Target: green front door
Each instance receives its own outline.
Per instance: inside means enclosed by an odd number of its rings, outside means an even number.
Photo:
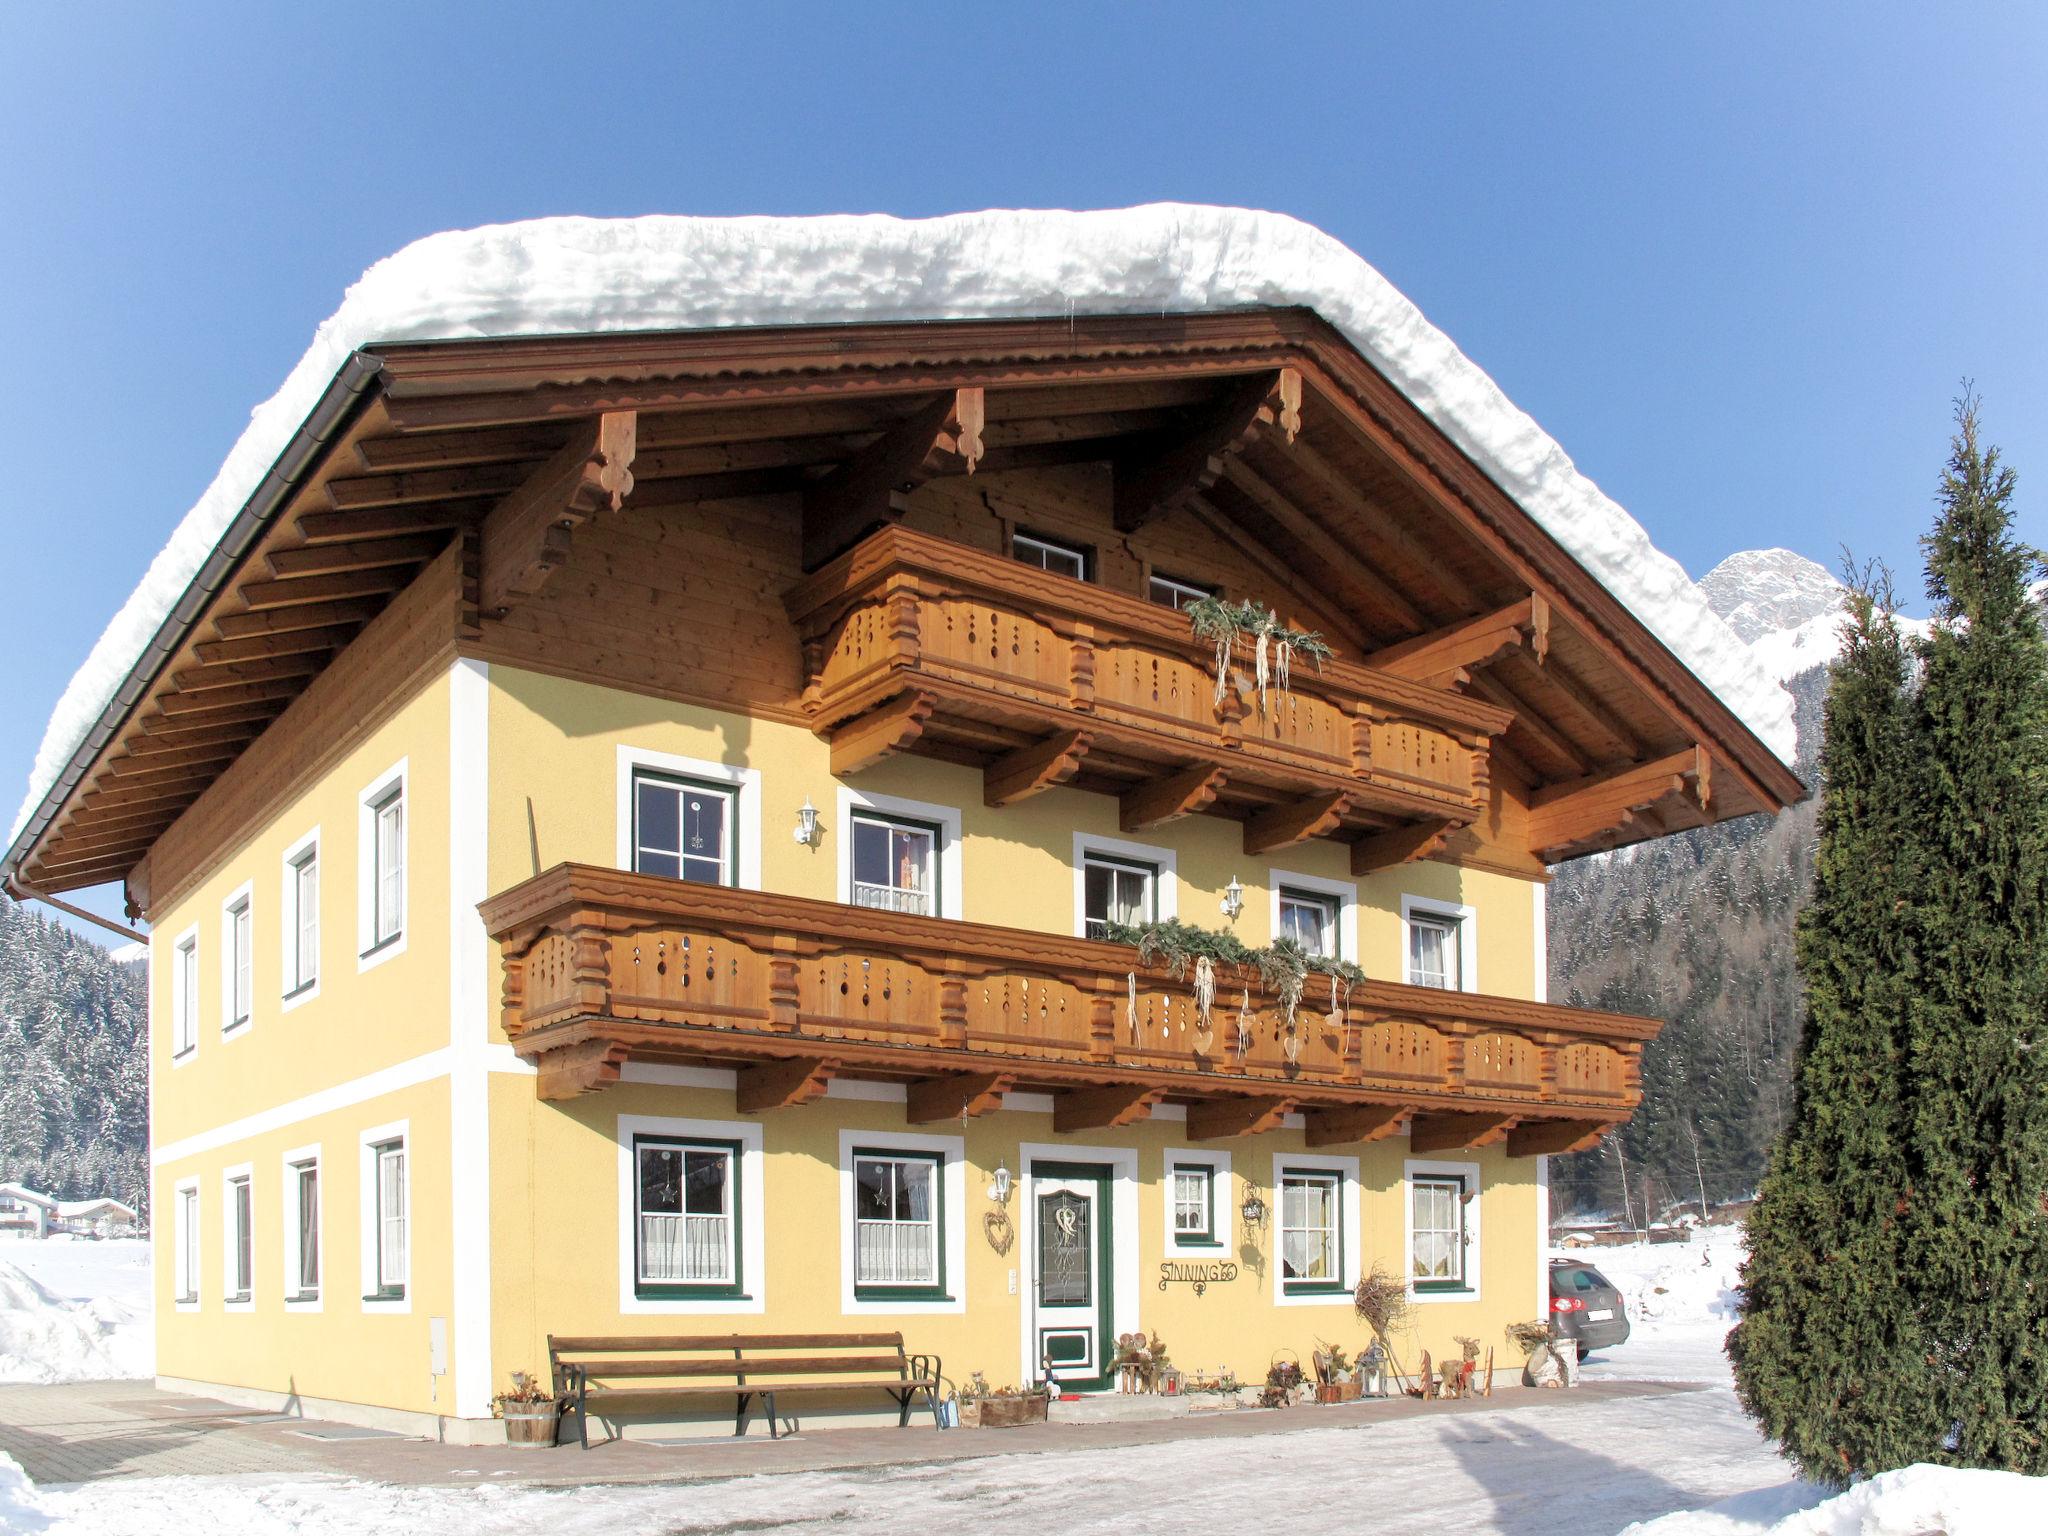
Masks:
[[[1049,1362],[1051,1378],[1069,1391],[1107,1388],[1111,1378],[1111,1298],[1113,1283],[1109,1169],[1105,1165],[1039,1161],[1033,1162],[1031,1219],[1034,1334],[1038,1359]]]

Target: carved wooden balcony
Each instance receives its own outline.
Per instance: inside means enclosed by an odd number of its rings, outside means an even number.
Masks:
[[[1247,852],[1260,854],[1315,835],[1350,841],[1360,874],[1425,852],[1488,808],[1488,741],[1507,727],[1511,713],[1476,699],[1343,661],[1294,669],[1290,689],[1270,688],[1263,712],[1251,681],[1234,669],[1218,702],[1212,647],[1194,638],[1182,613],[897,526],[879,531],[793,588],[784,599],[805,645],[805,711],[831,743],[834,774],[851,774],[897,751],[912,751],[982,766],[988,803],[1001,806],[1060,783],[1120,795],[1124,828],[1133,832],[1197,810],[1242,818]]]
[[[1316,975],[1291,1019],[1254,976],[1223,970],[1206,1023],[1187,982],[1136,964],[1127,946],[664,879],[588,866],[562,865],[491,898],[480,910],[503,955],[503,1023],[516,1051],[538,1064],[540,1096],[564,1099],[614,1083],[628,1060],[712,1064],[739,1069],[739,1108],[754,1111],[816,1099],[835,1075],[908,1082],[911,1121],[949,1120],[995,1108],[1009,1089],[1052,1091],[1060,1133],[1133,1122],[1167,1099],[1188,1103],[1188,1134],[1199,1140],[1272,1128],[1299,1111],[1314,1145],[1341,1145],[1408,1131],[1418,1152],[1507,1140],[1511,1153],[1556,1153],[1587,1144],[1627,1116],[1639,1098],[1639,1052],[1661,1026],[1654,1020],[1375,981],[1338,990]]]

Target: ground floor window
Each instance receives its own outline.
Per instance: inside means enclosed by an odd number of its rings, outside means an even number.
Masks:
[[[739,1295],[738,1144],[642,1136],[634,1139],[636,1291],[646,1297]]]
[[[251,1300],[253,1287],[253,1209],[251,1179],[247,1173],[229,1176],[226,1182],[227,1254],[227,1275],[226,1300],[235,1304]]]
[[[862,1299],[943,1298],[945,1283],[942,1241],[941,1157],[937,1154],[856,1150],[854,1157],[854,1199],[855,1295]]]
[[[399,1139],[371,1147],[375,1175],[374,1190],[376,1205],[375,1234],[375,1299],[395,1299],[404,1297],[409,1275],[409,1221],[405,1142]]]
[[[1191,1246],[1219,1244],[1216,1225],[1216,1168],[1206,1164],[1175,1164],[1172,1169],[1173,1233],[1177,1244]]]
[[[1283,1287],[1291,1294],[1343,1289],[1340,1204],[1342,1175],[1330,1170],[1283,1170],[1280,1180],[1280,1237]]]
[[[317,1301],[320,1289],[320,1224],[319,1169],[317,1159],[304,1159],[287,1164],[285,1190],[287,1229],[287,1301],[303,1302]]]
[[[174,1213],[174,1252],[176,1279],[176,1302],[195,1306],[200,1300],[199,1232],[199,1191],[195,1184],[180,1185],[176,1191]]]
[[[1466,1286],[1466,1182],[1460,1175],[1430,1175],[1411,1178],[1411,1235],[1410,1276],[1417,1289],[1458,1289]]]

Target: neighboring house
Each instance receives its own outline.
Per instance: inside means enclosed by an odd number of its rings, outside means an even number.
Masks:
[[[41,1238],[47,1235],[59,1203],[54,1198],[19,1183],[0,1183],[0,1236],[30,1237]]]
[[[108,1197],[87,1200],[58,1202],[54,1229],[68,1233],[103,1238],[135,1236],[140,1230],[139,1212],[124,1202]]]
[[[1545,1157],[1587,1145],[1630,1115],[1652,1022],[1544,1002],[1544,883],[1553,861],[1785,805],[1804,790],[1741,714],[1769,697],[1680,574],[1370,268],[1292,221],[1207,210],[950,221],[565,221],[439,238],[381,265],[253,427],[182,544],[213,551],[141,605],[163,623],[147,652],[101,658],[105,693],[66,701],[84,736],[0,865],[16,885],[49,892],[120,879],[151,924],[158,1377],[208,1393],[485,1438],[509,1371],[546,1369],[548,1335],[895,1331],[966,1378],[1105,1387],[1115,1333],[1155,1329],[1181,1362],[1258,1380],[1277,1352],[1356,1335],[1351,1289],[1376,1265],[1411,1279],[1417,1347],[1440,1353],[1547,1308]],[[1143,963],[1113,927],[1175,918],[1363,966],[1355,986],[1312,973],[1299,1003],[1227,966],[1205,1012],[1189,972]],[[1249,643],[1222,678],[1183,608],[1207,594],[1266,606],[1334,651],[1266,690]]]

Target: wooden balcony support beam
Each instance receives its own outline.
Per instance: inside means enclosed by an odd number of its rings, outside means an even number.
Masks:
[[[1399,677],[1431,686],[1445,686],[1455,673],[1475,671],[1524,646],[1540,666],[1549,651],[1550,605],[1539,593],[1518,602],[1381,649],[1365,657],[1365,664]]]
[[[991,809],[1014,804],[1070,780],[1078,771],[1088,751],[1092,738],[1087,731],[1066,731],[1006,754],[984,770],[984,800]]]
[[[1335,832],[1351,809],[1352,797],[1346,791],[1312,796],[1256,813],[1244,826],[1243,851],[1249,856],[1261,855]]]
[[[1482,1147],[1504,1138],[1517,1122],[1513,1114],[1490,1112],[1443,1112],[1416,1115],[1410,1125],[1410,1149],[1412,1153],[1421,1154]]]
[[[806,1057],[768,1062],[741,1070],[736,1079],[736,1107],[740,1112],[752,1114],[808,1104],[823,1096],[838,1070],[838,1064],[831,1059]]]
[[[1362,1104],[1337,1107],[1312,1108],[1305,1111],[1305,1144],[1311,1147],[1338,1146],[1374,1142],[1396,1134],[1414,1112],[1412,1106],[1401,1104]]]
[[[1586,1150],[1596,1145],[1615,1125],[1610,1121],[1545,1119],[1521,1122],[1509,1131],[1506,1141],[1506,1152],[1510,1156],[1561,1155]]]
[[[1431,820],[1366,836],[1351,845],[1350,871],[1354,876],[1362,877],[1381,870],[1432,857],[1442,850],[1455,828],[1449,820]]]
[[[1058,1095],[1054,1102],[1054,1130],[1063,1135],[1092,1130],[1123,1127],[1149,1118],[1153,1108],[1164,1096],[1164,1089],[1123,1085],[1111,1085],[1100,1088],[1072,1090]]]
[[[1268,1132],[1279,1128],[1295,1107],[1295,1101],[1290,1097],[1253,1096],[1209,1099],[1189,1105],[1187,1117],[1187,1136],[1194,1141],[1233,1138]]]
[[[1290,445],[1299,431],[1302,382],[1298,369],[1284,367],[1237,385],[1180,430],[1139,436],[1113,459],[1113,517],[1118,532],[1133,533],[1155,518],[1178,509],[1190,497],[1216,484],[1227,462],[1265,429],[1276,429]]]
[[[985,417],[984,391],[978,386],[950,390],[924,401],[882,436],[804,491],[802,534],[802,565],[812,571],[852,545],[875,526],[901,518],[908,493],[937,473],[972,472],[984,453],[981,433]]]
[[[1697,746],[1656,760],[1551,786],[1532,795],[1528,827],[1529,846],[1537,852],[1568,847],[1615,828],[1669,795],[1689,792],[1703,813],[1711,808],[1711,760],[1705,749]]]
[[[1227,779],[1227,770],[1220,765],[1199,765],[1183,772],[1145,783],[1125,792],[1120,798],[1120,828],[1127,833],[1142,832],[1191,814],[1203,812],[1214,802]]]
[[[1006,1073],[952,1074],[913,1081],[907,1089],[906,1121],[913,1125],[975,1118],[1002,1108],[1004,1096],[1015,1082],[1014,1074]]]
[[[915,690],[901,695],[831,732],[831,771],[834,776],[848,776],[906,748],[920,737],[937,701],[932,694]]]
[[[560,1102],[611,1086],[617,1082],[630,1052],[627,1047],[600,1038],[578,1042],[544,1052],[536,1059],[538,1097],[543,1101]]]
[[[605,507],[617,512],[633,488],[632,465],[636,454],[638,419],[632,411],[609,411],[578,424],[565,445],[506,494],[482,522],[480,608],[487,617],[500,618],[518,603],[537,597],[567,558],[574,530]]]

